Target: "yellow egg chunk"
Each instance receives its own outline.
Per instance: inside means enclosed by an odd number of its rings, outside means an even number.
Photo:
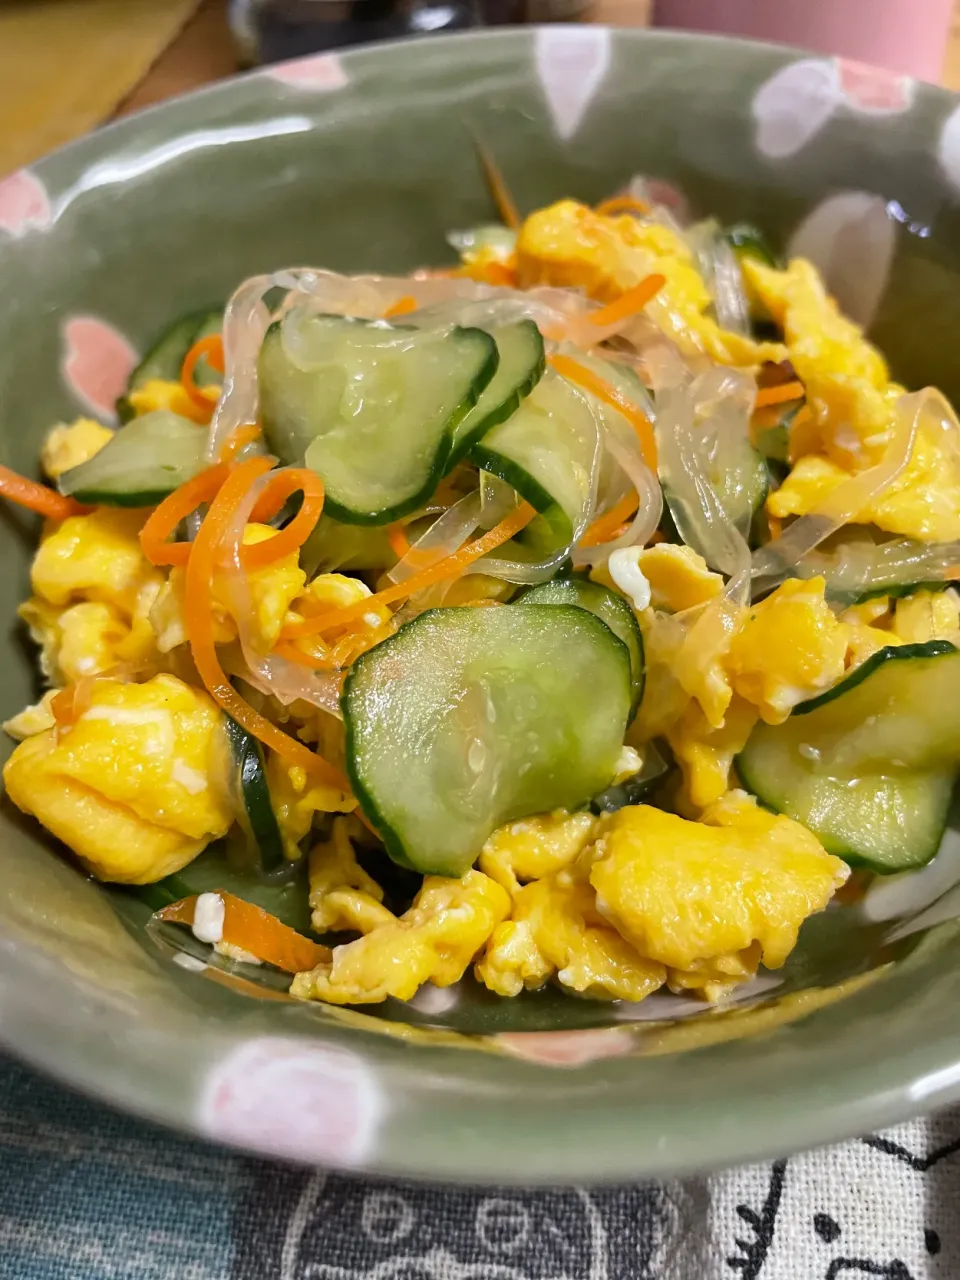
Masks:
[[[892,629],[895,637],[906,643],[921,643],[932,640],[947,640],[956,644],[960,639],[960,599],[952,588],[939,592],[921,590],[896,601]]]
[[[37,734],[53,729],[56,723],[51,704],[57,691],[52,689],[43,695],[39,703],[30,705],[3,723],[2,727],[8,735],[18,741],[22,741]]]
[[[848,625],[856,627],[862,626],[883,628],[886,623],[890,621],[891,599],[887,596],[876,596],[849,607],[839,615],[840,621]]]
[[[785,358],[785,348],[777,343],[758,343],[749,338],[723,330],[707,313],[713,302],[682,235],[660,222],[642,221],[628,215],[606,217],[573,200],[563,200],[530,214],[519,230],[516,249],[518,281],[521,288],[549,285],[585,290],[590,297],[608,303],[655,272],[665,276],[665,284],[646,308],[646,314],[688,353],[705,353],[723,364],[753,367],[767,361],[779,362]]]
[[[317,933],[351,928],[365,933],[380,924],[392,921],[395,917],[382,905],[383,890],[358,863],[350,837],[351,827],[349,818],[338,818],[333,821],[331,839],[316,845],[309,856],[309,902],[312,909],[311,924]]]
[[[836,683],[844,675],[848,633],[825,602],[825,579],[816,577],[808,580],[790,579],[746,612],[725,661],[735,691],[758,708],[764,721],[775,725],[786,719],[793,707]]]
[[[757,708],[741,697],[734,697],[726,712],[722,726],[714,728],[708,723],[699,704],[693,700],[679,721],[666,732],[667,740],[682,771],[686,796],[692,809],[701,810],[727,792],[734,757],[744,748],[758,718]]]
[[[862,625],[860,626],[847,626],[847,643],[846,666],[848,670],[859,665],[881,649],[902,643],[900,638],[891,631],[876,627]]]
[[[480,870],[498,882],[511,894],[517,894],[521,882],[539,879],[573,863],[591,839],[596,820],[590,813],[571,813],[559,810],[549,814],[543,814],[506,824],[493,832],[484,845],[479,860]]]
[[[583,877],[567,870],[525,886],[515,897],[511,918],[497,927],[475,972],[478,979],[497,994],[514,997],[524,988],[537,988],[553,975],[570,990],[596,997],[641,1001],[664,983],[666,974],[662,966],[643,959],[597,911],[595,892]]]
[[[137,607],[140,593],[146,584],[161,582],[161,576],[142,553],[138,535],[146,517],[144,512],[101,507],[86,515],[72,516],[46,531],[35,556],[31,571],[31,582],[34,593],[53,605],[65,605],[82,601],[95,601],[112,605],[130,617]]]
[[[271,564],[246,571],[243,576],[247,591],[252,644],[258,653],[267,653],[276,644],[292,603],[302,592],[306,574],[299,568],[298,553],[294,551]],[[160,651],[166,653],[187,641],[184,619],[184,595],[185,569],[174,567],[154,603],[150,616]],[[232,599],[230,582],[222,572],[215,577],[211,595],[211,605],[216,643],[225,644],[238,637],[234,611],[246,607],[246,601]],[[244,528],[243,545],[252,546],[275,537],[278,531],[270,526],[253,523]]]
[[[457,982],[495,928],[510,912],[510,897],[500,885],[478,871],[470,870],[460,880],[428,875],[411,908],[399,918],[392,918],[356,940],[334,948],[330,962],[295,976],[290,993],[299,998],[320,1000],[336,1004],[376,1003],[390,996],[407,1001],[428,980],[441,987]]]
[[[688,970],[719,958],[741,953],[758,943],[765,966],[779,968],[794,947],[803,919],[822,909],[850,873],[841,860],[825,852],[816,839],[798,822],[760,810],[744,793],[732,793],[708,808],[698,823],[646,806],[629,807],[609,816],[598,839],[590,879],[597,892],[597,908],[641,954],[676,970]]]
[[[211,409],[204,409],[197,405],[187,393],[180,382],[151,379],[140,387],[128,393],[126,398],[137,416],[160,410],[167,410],[204,426],[209,420]]]
[[[687,993],[699,996],[712,1003],[721,1000],[737,987],[755,976],[760,960],[760,948],[756,943],[742,951],[716,957],[708,961],[700,962],[688,969],[667,969],[667,986],[676,994]]]
[[[310,831],[316,814],[327,812],[349,812],[357,806],[352,795],[308,776],[306,770],[297,765],[292,765],[273,751],[268,751],[266,762],[266,774],[273,808],[281,833],[287,858],[294,861],[301,856],[300,843]]]
[[[653,738],[661,736],[683,715],[692,697],[677,678],[674,667],[679,649],[683,641],[683,632],[672,617],[648,608],[637,615],[644,643],[645,682],[642,700],[634,721],[628,728],[627,741],[632,745],[641,745]]]
[[[936,438],[931,429],[920,426],[917,431],[913,452],[902,472],[856,516],[853,523],[872,524],[885,531],[929,542],[951,541],[960,538],[960,469],[949,446]],[[826,457],[812,454],[799,459],[781,486],[767,499],[766,510],[780,519],[816,510],[830,494],[849,478],[849,472]]]
[[[895,414],[895,402],[903,390],[890,383],[888,368],[879,352],[866,340],[860,327],[842,315],[833,299],[829,296],[815,267],[805,259],[793,259],[783,271],[768,266],[753,257],[742,262],[745,279],[784,333],[790,361],[806,388],[807,402],[814,415],[821,450],[849,471],[874,462],[889,438]]]
[[[89,705],[72,726],[39,733],[16,748],[5,766],[4,777],[9,798],[67,844],[99,878],[126,883],[149,883],[184,866],[211,841],[226,834],[232,819],[226,795],[226,745],[221,714],[208,696],[170,675],[159,675],[139,686],[103,678],[93,686]]]
[[[54,481],[63,473],[91,459],[113,438],[114,432],[94,419],[81,417],[69,424],[61,423],[52,428],[48,433],[41,448],[41,463],[44,473]]]
[[[665,543],[641,549],[638,559],[638,566],[650,585],[652,607],[679,612],[705,603],[721,594],[723,589],[723,577],[709,570],[706,561],[691,548]]]

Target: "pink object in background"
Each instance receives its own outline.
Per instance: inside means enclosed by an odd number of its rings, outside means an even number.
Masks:
[[[940,82],[947,36],[955,0],[655,0],[654,25],[720,33],[795,45],[810,50],[854,59],[934,82]]]

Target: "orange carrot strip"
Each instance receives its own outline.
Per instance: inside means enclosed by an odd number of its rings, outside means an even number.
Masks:
[[[59,690],[51,700],[50,707],[56,723],[64,727],[72,726],[91,705],[92,695],[97,676],[83,676],[78,681]]]
[[[303,492],[303,500],[297,513],[283,529],[267,540],[240,547],[240,560],[245,569],[258,569],[274,563],[300,549],[316,525],[322,511],[324,500],[324,488],[321,478],[314,472],[305,468],[283,469],[269,479],[251,514],[251,519],[255,519],[262,503],[265,509],[276,512],[290,496],[297,492]]]
[[[638,437],[644,459],[653,472],[657,473],[657,447],[652,425],[647,417],[627,396],[599,375],[570,356],[558,354],[549,357],[549,362],[558,373],[589,392],[621,413],[633,427]]]
[[[602,216],[610,216],[623,213],[634,213],[645,215],[649,213],[649,205],[641,199],[628,195],[619,195],[605,199],[595,206],[594,212]]]
[[[140,533],[141,548],[148,560],[155,565],[186,565],[190,555],[192,543],[169,541],[179,524],[203,503],[212,500],[230,472],[226,463],[218,463],[201,472],[165,498],[147,520]]]
[[[486,181],[503,223],[508,227],[515,230],[521,226],[521,219],[516,206],[497,165],[488,149],[480,140],[476,139],[476,145]]]
[[[279,656],[298,664],[315,670],[332,671],[336,669],[336,661],[331,654],[318,655],[310,654],[296,646],[291,640],[280,640],[275,646],[273,651]]]
[[[224,904],[223,941],[247,951],[261,960],[287,972],[296,973],[330,962],[330,949],[302,935],[260,907],[219,889],[216,894]],[[164,921],[192,926],[198,896],[192,896],[163,908],[154,915]]]
[[[756,409],[803,398],[805,394],[805,389],[802,383],[798,381],[793,381],[779,385],[758,389],[755,405]]]
[[[415,298],[410,295],[404,295],[391,305],[384,313],[384,318],[388,319],[399,316],[411,313],[417,309],[417,303]]]
[[[261,428],[259,424],[248,424],[234,429],[227,438],[220,451],[219,460],[225,462],[233,461],[240,450],[258,438],[261,434]]]
[[[210,601],[211,587],[222,544],[228,535],[236,509],[254,482],[273,465],[270,458],[254,458],[240,464],[230,473],[214,499],[191,547],[185,578],[184,618],[192,657],[200,677],[211,696],[234,720],[292,764],[298,765],[323,782],[345,792],[350,790],[349,781],[339,770],[273,724],[242,698],[230,683],[217,658]]]
[[[380,606],[408,597],[425,588],[447,578],[460,576],[469,565],[510,539],[530,522],[536,514],[533,507],[524,502],[487,533],[463,546],[459,550],[400,582],[348,606],[328,610],[317,615],[294,623],[284,629],[283,638],[295,638],[324,631],[336,626],[343,625]]]
[[[636,512],[638,505],[638,497],[635,490],[626,494],[608,511],[598,517],[588,527],[578,543],[582,547],[592,547],[610,540],[620,526]]]
[[[638,284],[625,292],[616,300],[602,307],[588,316],[589,321],[596,326],[601,327],[627,320],[640,313],[666,282],[663,274],[653,273]]]
[[[404,527],[401,523],[395,523],[387,527],[387,535],[389,544],[398,560],[402,559],[411,549]]]
[[[208,410],[218,401],[220,393],[218,389],[198,387],[194,380],[195,368],[200,359],[205,357],[210,365],[221,374],[224,370],[224,353],[222,337],[218,334],[211,334],[196,341],[188,352],[181,367],[181,382],[190,399],[200,407]]]
[[[26,478],[0,464],[0,496],[37,513],[49,519],[62,520],[72,515],[83,514],[90,509],[44,485]]]

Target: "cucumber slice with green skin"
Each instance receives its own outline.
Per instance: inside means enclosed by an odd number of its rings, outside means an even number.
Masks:
[[[426,611],[356,661],[346,680],[341,701],[346,729],[347,768],[355,794],[393,859],[424,873],[460,876],[471,866],[491,832],[504,822],[557,808],[575,809],[608,784],[613,776],[632,702],[629,651],[607,626],[585,608],[564,605],[505,606],[494,609],[441,609]]]
[[[257,852],[262,870],[270,872],[284,865],[285,857],[282,837],[272,804],[266,774],[263,752],[259,742],[240,725],[228,716],[226,720],[227,734],[235,771],[236,796],[241,817],[241,823]]]
[[[125,393],[117,402],[117,412],[121,422],[126,422],[135,416],[135,411],[128,398],[130,392],[141,388],[150,380],[179,381],[183,361],[194,342],[201,336],[220,331],[222,320],[222,311],[204,310],[187,314],[166,327],[155,340],[129,377]]]
[[[732,523],[747,537],[755,528],[755,521],[762,511],[770,490],[770,473],[764,458],[753,448],[743,450],[743,466],[731,465],[731,459],[718,457],[715,461],[705,463],[705,469],[720,503]],[[684,506],[668,484],[662,484],[665,507],[660,527],[667,541],[681,543],[687,541],[680,532],[691,527]]]
[[[397,558],[390,545],[386,529],[382,527],[347,525],[323,514],[300,551],[300,566],[310,578],[319,572],[359,572],[386,568],[394,564]]]
[[[455,429],[496,373],[498,358],[495,340],[480,329],[419,330],[340,317],[314,316],[298,318],[293,356],[279,321],[268,330],[259,356],[260,406],[266,442],[284,461],[313,468],[325,483],[325,512],[344,523],[385,525],[423,505],[445,472]]]
[[[590,803],[590,810],[597,815],[615,812],[624,807],[640,804],[674,769],[672,758],[666,758],[655,748],[648,744],[644,747],[645,759],[643,768],[636,774],[594,796]]]
[[[491,329],[490,334],[495,340],[499,356],[497,371],[480,396],[477,402],[456,427],[447,469],[451,469],[492,428],[510,417],[539,382],[546,368],[543,339],[533,320],[524,320],[514,324]]]
[[[630,657],[633,698],[631,709],[631,720],[640,704],[644,687],[645,669],[642,633],[633,610],[624,598],[601,584],[579,577],[563,577],[532,587],[519,598],[517,604],[574,605],[586,609],[601,619],[627,647]]]
[[[735,762],[743,783],[765,805],[805,824],[831,852],[883,874],[923,865],[936,854],[945,828],[950,800],[960,761],[960,733],[957,729],[956,707],[960,691],[960,651],[946,641],[933,641],[925,644],[893,646],[880,650],[835,687],[795,708],[789,719],[779,726],[759,724]]]
[[[63,473],[58,480],[59,491],[84,503],[129,507],[153,506],[204,468],[207,432],[195,423],[167,410],[159,410],[136,417],[118,431],[100,452],[86,462]]]
[[[571,543],[575,532],[583,525],[591,497],[591,484],[599,443],[598,422],[587,399],[560,376],[549,370],[511,418],[488,431],[481,441],[471,447],[468,457],[479,467],[512,485],[545,519],[534,521],[519,541],[545,557]]]
[[[784,264],[773,250],[764,234],[755,226],[746,222],[733,225],[723,233],[738,259],[748,257],[757,259],[765,265],[775,269],[782,269]]]

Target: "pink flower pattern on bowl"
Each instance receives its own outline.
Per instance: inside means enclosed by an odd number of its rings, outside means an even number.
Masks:
[[[268,68],[263,74],[276,81],[300,89],[310,91],[331,92],[345,87],[348,82],[348,77],[338,57],[332,54],[320,54],[287,61]]]
[[[80,315],[69,318],[63,325],[63,345],[62,374],[69,388],[86,407],[100,418],[111,420],[115,417],[115,402],[125,389],[129,376],[139,359],[138,353],[117,329],[97,317]]]
[[[0,180],[0,230],[18,238],[33,230],[43,230],[50,225],[52,217],[51,207],[45,186],[29,169],[22,169]]]
[[[635,1048],[635,1039],[628,1028],[610,1028],[564,1031],[498,1033],[493,1038],[494,1043],[513,1055],[541,1065],[570,1067],[582,1065],[603,1058],[623,1056]]]

